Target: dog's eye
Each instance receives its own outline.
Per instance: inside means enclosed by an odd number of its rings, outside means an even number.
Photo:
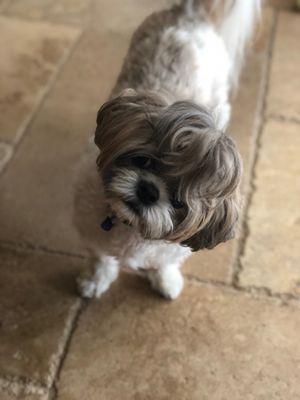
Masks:
[[[153,165],[153,161],[151,158],[144,156],[136,156],[132,158],[132,161],[134,165],[140,168],[147,169],[145,168],[149,168]]]
[[[171,202],[172,206],[176,209],[179,209],[184,207],[184,203],[183,202],[176,199],[172,199]]]

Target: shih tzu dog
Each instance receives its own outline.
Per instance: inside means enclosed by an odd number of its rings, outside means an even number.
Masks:
[[[80,166],[80,177],[76,187],[74,215],[76,227],[96,261],[91,272],[78,280],[80,293],[85,297],[100,297],[116,278],[121,267],[137,270],[148,277],[153,287],[167,298],[174,299],[179,295],[183,287],[183,279],[180,268],[184,260],[194,251],[213,248],[220,243],[233,238],[238,221],[240,200],[238,193],[242,169],[241,159],[235,144],[225,131],[230,117],[229,95],[238,78],[246,43],[250,37],[260,8],[260,0],[186,0],[171,9],[150,15],[134,34],[129,51],[116,85],[109,100],[98,111],[94,148],[87,152]]]

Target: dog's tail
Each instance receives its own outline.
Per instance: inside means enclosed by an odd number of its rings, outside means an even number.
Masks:
[[[195,13],[215,24],[216,29],[223,39],[230,56],[232,63],[232,79],[237,81],[242,64],[246,45],[251,37],[260,13],[262,0],[183,0],[182,3],[186,13],[191,16],[195,16]]]

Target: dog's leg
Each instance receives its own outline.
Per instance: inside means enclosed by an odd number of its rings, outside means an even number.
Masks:
[[[99,298],[110,286],[113,281],[118,277],[119,269],[119,264],[118,260],[114,257],[105,255],[99,256],[99,261],[94,265],[90,275],[88,277],[86,276],[79,277],[77,281],[78,285],[78,289],[82,297],[89,298],[95,297]]]
[[[159,269],[152,269],[147,271],[147,276],[149,279],[153,288],[163,295],[165,297],[169,299],[174,299],[178,297],[182,290],[184,285],[184,280],[182,274],[180,270],[180,265],[176,264],[170,264],[157,268]]]

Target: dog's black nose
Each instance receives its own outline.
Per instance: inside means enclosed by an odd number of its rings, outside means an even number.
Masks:
[[[141,202],[142,203],[146,205],[150,205],[156,202],[159,198],[159,192],[155,185],[153,183],[142,180],[141,180],[138,185],[137,190],[137,196],[138,198]]]

